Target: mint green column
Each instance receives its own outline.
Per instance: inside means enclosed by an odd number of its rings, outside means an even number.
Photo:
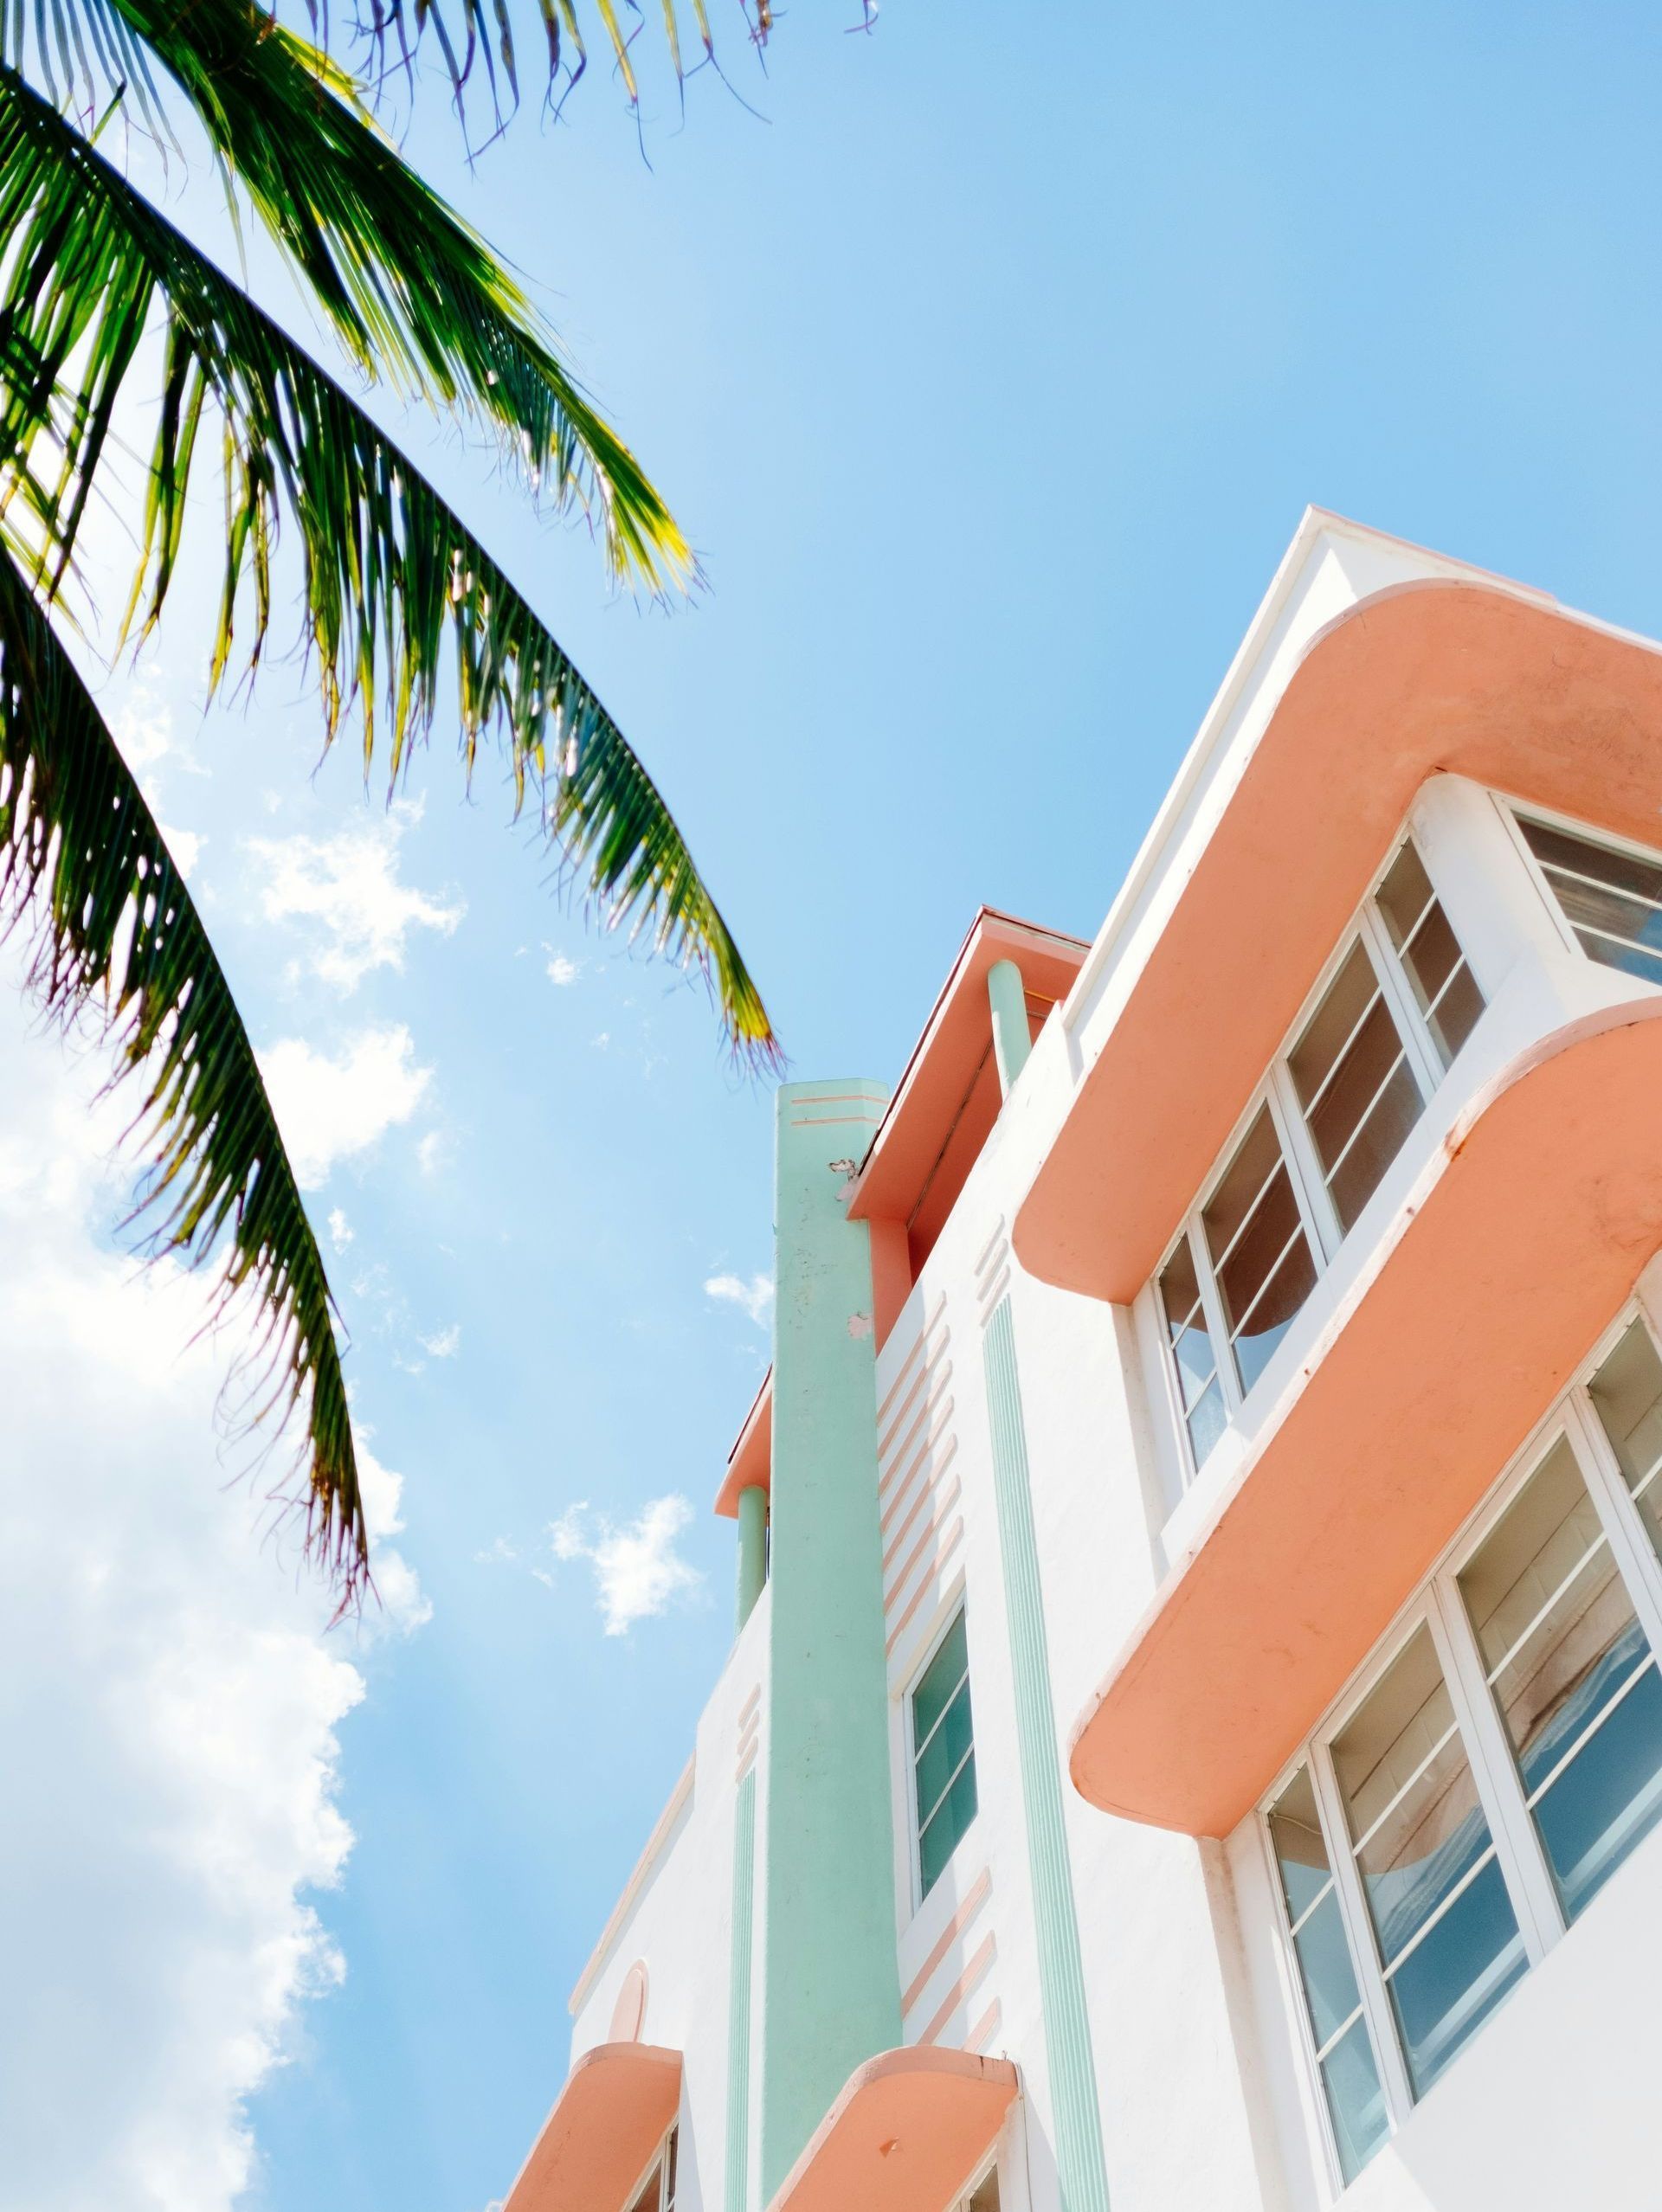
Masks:
[[[886,1095],[877,1083],[853,1080],[787,1085],[778,1093],[776,1149],[776,1282],[771,1489],[771,1597],[763,1979],[761,2204],[768,2204],[854,2067],[901,2040],[877,1476],[872,1280],[866,1228],[846,1219],[847,1186],[880,1117]]]
[[[983,1353],[1038,1954],[1038,1977],[1053,2099],[1056,2161],[1065,2212],[1108,2212],[1108,2191],[1061,1789],[1037,1548],[1011,1309],[1008,1296],[1001,1300],[987,1325]]]
[[[736,1800],[732,1889],[732,1913],[725,2212],[749,2212],[750,2099],[756,1782],[753,1768],[739,1784]]]
[[[737,1582],[737,1629],[742,1630],[766,1583],[768,1492],[757,1484],[742,1489],[738,1499],[738,1553]]]
[[[1030,1054],[1032,1042],[1024,986],[1019,968],[1012,960],[1002,959],[993,964],[987,978],[991,1010],[995,1054],[1002,1097],[1008,1096]]]

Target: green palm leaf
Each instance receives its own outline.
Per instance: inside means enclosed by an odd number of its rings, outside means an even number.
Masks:
[[[111,13],[148,48],[188,96],[222,164],[238,182],[361,367],[446,408],[458,405],[501,436],[514,460],[557,505],[579,503],[597,524],[617,571],[656,587],[688,581],[694,563],[683,534],[640,466],[570,375],[519,288],[479,237],[399,156],[361,103],[353,81],[319,49],[291,33],[254,0],[103,0]]]
[[[11,560],[0,557],[0,928],[35,929],[31,983],[47,1007],[66,1023],[85,1014],[99,1020],[117,1048],[117,1080],[135,1077],[145,1091],[138,1120],[152,1157],[139,1208],[152,1221],[151,1245],[196,1264],[226,1245],[219,1298],[251,1301],[258,1314],[254,1356],[265,1368],[264,1392],[286,1415],[304,1409],[307,1469],[307,1549],[326,1566],[349,1606],[368,1581],[367,1540],[349,1412],[325,1269],[241,1016],[202,922],[158,828],[97,708]]]
[[[14,73],[0,64],[0,239],[9,241],[0,279],[0,514],[35,531],[42,579],[55,588],[72,556],[118,405],[153,316],[164,324],[164,359],[134,607],[153,623],[173,578],[206,414],[217,411],[227,523],[224,577],[214,659],[216,683],[230,666],[241,588],[254,603],[246,665],[259,662],[272,617],[272,557],[282,524],[299,532],[304,633],[319,672],[329,736],[354,706],[362,718],[366,771],[384,720],[390,776],[396,780],[437,711],[443,669],[454,672],[464,761],[470,776],[482,735],[504,742],[519,799],[534,784],[546,830],[612,925],[623,920],[710,977],[736,1050],[756,1064],[772,1064],[777,1051],[761,999],[666,805],[618,727],[534,609],[435,489],[356,402]]]

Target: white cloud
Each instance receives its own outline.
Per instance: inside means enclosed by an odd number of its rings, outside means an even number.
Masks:
[[[439,899],[398,880],[399,847],[407,831],[421,819],[420,801],[396,801],[384,814],[359,821],[332,837],[319,839],[301,834],[281,839],[249,839],[247,849],[265,873],[260,908],[267,922],[301,921],[317,924],[309,965],[318,975],[344,993],[352,992],[366,973],[383,966],[403,971],[407,936],[414,928],[434,929],[446,936],[453,934],[467,913],[463,901]]]
[[[757,1272],[747,1281],[731,1273],[719,1273],[706,1279],[703,1286],[705,1295],[713,1302],[735,1305],[744,1310],[752,1322],[764,1330],[769,1327],[775,1299],[775,1285],[772,1276]]]
[[[316,1189],[325,1182],[337,1161],[360,1154],[374,1145],[390,1127],[408,1122],[428,1089],[432,1071],[415,1064],[411,1033],[403,1024],[368,1028],[351,1038],[340,1054],[332,1058],[299,1038],[281,1040],[257,1056],[298,1180],[304,1189]]]
[[[423,1175],[433,1175],[443,1163],[445,1139],[439,1130],[429,1130],[418,1141],[416,1154],[418,1168]]]
[[[550,1545],[557,1560],[589,1562],[594,1575],[597,1604],[608,1636],[623,1636],[637,1620],[662,1615],[676,1598],[687,1596],[702,1586],[705,1577],[678,1553],[675,1541],[692,1521],[692,1508],[685,1495],[673,1495],[648,1501],[634,1521],[619,1527],[603,1515],[592,1515],[586,1501],[572,1505],[549,1528]],[[553,1583],[545,1572],[533,1569],[540,1580]]]
[[[355,1234],[342,1208],[336,1206],[331,1210],[326,1222],[332,1248],[338,1255],[343,1254],[355,1240]]]
[[[431,1358],[441,1360],[452,1358],[458,1353],[461,1339],[461,1325],[457,1323],[430,1334],[420,1334],[417,1339],[422,1348]]]
[[[569,987],[577,982],[582,972],[582,963],[572,960],[564,953],[554,952],[546,964],[545,972],[551,982],[557,987]]]
[[[203,835],[163,824],[158,824],[164,841],[182,878],[188,881],[197,865],[202,850],[207,840]]]
[[[0,1482],[0,1772],[35,1778],[0,1820],[0,1894],[9,1899],[7,1980],[32,2001],[0,2006],[0,2207],[6,2212],[229,2212],[252,2181],[256,2159],[247,2099],[298,2048],[307,1999],[337,1984],[345,1968],[315,1901],[340,1879],[353,1838],[338,1805],[340,1726],[364,1693],[349,1634],[327,1634],[328,1593],[294,1570],[293,1540],[259,1540],[265,1479],[228,1485],[213,1423],[219,1387],[240,1340],[234,1328],[198,1337],[204,1288],[164,1267],[138,1272],[98,1236],[123,1205],[127,1183],[104,1166],[131,1109],[123,1099],[88,1107],[102,1068],[96,1059],[72,1068],[51,1040],[32,1035],[3,967],[0,970],[0,1379],[11,1465],[49,1468],[51,1481]],[[413,1573],[383,1545],[376,1563],[389,1625],[414,1626],[425,1607]],[[366,1505],[383,1534],[397,1527],[399,1478],[363,1453]]]

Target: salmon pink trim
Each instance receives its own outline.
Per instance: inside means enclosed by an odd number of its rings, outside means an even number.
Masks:
[[[1285,1395],[1253,1451],[1228,1481],[1076,1728],[1070,1767],[1079,1791],[1104,1810],[1196,1835],[1225,1836],[1252,1807],[1378,1639],[1556,1395],[1662,1244],[1662,1145],[1658,1142],[1658,1101],[1662,1098],[1662,1000],[1647,997],[1574,1021],[1521,1056],[1461,1116]]]
[[[676,2051],[628,2042],[600,2045],[580,2056],[504,2205],[504,2212],[622,2212],[627,2196],[643,2174],[680,2109],[683,2057]]]
[[[1427,779],[1446,770],[1651,844],[1662,811],[1662,653],[1511,593],[1466,583],[1428,582],[1394,588],[1363,601],[1316,636],[1287,685],[1096,1057],[1082,1077],[1064,1123],[1015,1217],[1012,1239],[1021,1264],[1049,1283],[1126,1303],[1151,1274]]]
[[[1011,2063],[955,2051],[916,2047],[886,2052],[856,2069],[771,2202],[768,2212],[942,2212],[991,2149],[1019,2090],[1016,2069]]]

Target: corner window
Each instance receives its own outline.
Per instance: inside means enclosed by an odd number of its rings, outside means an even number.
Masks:
[[[1662,865],[1521,817],[1517,826],[1575,940],[1589,958],[1653,983],[1662,983]]]
[[[1411,841],[1397,846],[1375,893],[1366,903],[1311,1010],[1272,1068],[1246,1131],[1182,1231],[1155,1282],[1169,1372],[1193,1470],[1201,1468],[1408,1137],[1434,1088],[1481,1013],[1485,1002]]]
[[[1662,1362],[1645,1321],[1633,1318],[1555,1409],[1544,1432],[1409,1610],[1405,1638],[1365,1689],[1314,1739],[1263,1816],[1308,2054],[1323,2099],[1337,2177],[1348,2181],[1662,1816],[1662,1683],[1654,1653],[1662,1628],[1662,1574],[1650,1496],[1662,1458]]]
[[[913,1803],[921,1898],[927,1896],[976,1816],[977,1797],[964,1611],[961,1607],[914,1686],[910,1697]]]

